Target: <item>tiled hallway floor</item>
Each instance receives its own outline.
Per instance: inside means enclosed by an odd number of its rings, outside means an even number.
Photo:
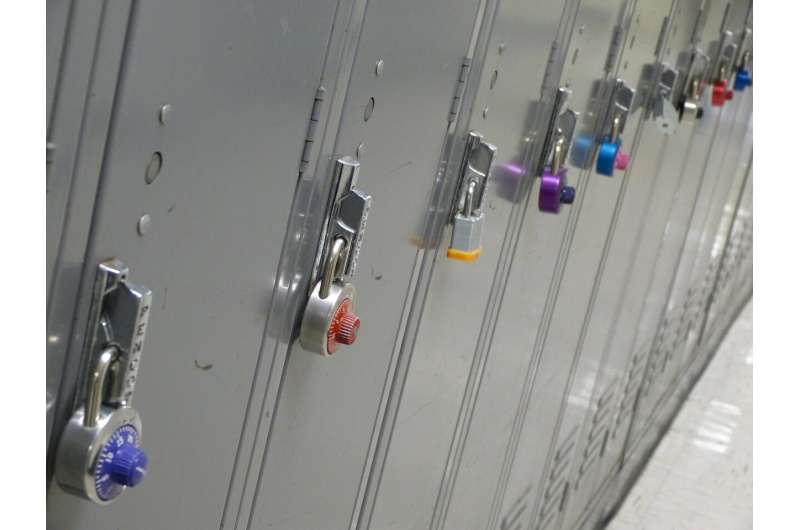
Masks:
[[[753,419],[752,392],[753,388],[752,307],[751,301],[744,309],[723,341],[717,354],[696,386],[615,518],[607,528],[614,530],[735,530],[752,528],[752,441]]]

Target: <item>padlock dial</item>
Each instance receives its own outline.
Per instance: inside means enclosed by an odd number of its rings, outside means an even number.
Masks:
[[[353,313],[353,304],[351,299],[347,298],[339,305],[329,326],[327,334],[327,350],[328,354],[332,354],[337,351],[339,344],[352,345],[356,340],[360,326],[360,318]]]
[[[102,501],[109,501],[120,495],[126,487],[134,487],[139,484],[146,475],[148,461],[146,453],[140,448],[141,438],[137,429],[132,424],[125,424],[113,431],[104,444],[96,459],[93,474],[96,494]]]

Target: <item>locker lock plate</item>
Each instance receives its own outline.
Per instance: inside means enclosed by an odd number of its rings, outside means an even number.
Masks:
[[[94,286],[84,353],[87,369],[79,387],[85,387],[82,402],[76,409],[64,429],[57,448],[55,470],[56,481],[68,492],[100,504],[107,504],[118,498],[127,488],[137,486],[144,478],[147,471],[147,455],[141,448],[142,423],[138,413],[131,405],[147,329],[152,298],[151,290],[128,281],[128,268],[119,260],[115,258],[99,264]]]
[[[320,278],[314,283],[302,317],[299,338],[301,346],[308,351],[327,357],[333,355],[341,344],[350,345],[356,341],[361,322],[359,317],[354,312],[356,293],[352,280],[358,261],[371,202],[371,196],[356,188],[360,166],[358,161],[350,157],[342,157],[334,164],[330,213],[326,235],[321,246],[321,267]]]
[[[482,250],[481,239],[484,220],[483,204],[488,182],[488,176],[497,151],[497,147],[485,141],[482,134],[476,131],[471,131],[468,135],[465,149],[459,172],[459,186],[453,213],[451,218],[453,226],[451,240],[447,253],[449,259],[468,262],[473,262],[479,258]]]

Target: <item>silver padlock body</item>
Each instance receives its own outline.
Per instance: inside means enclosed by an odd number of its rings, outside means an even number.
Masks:
[[[329,295],[323,299],[319,294],[321,282],[317,282],[306,306],[301,325],[299,339],[301,345],[305,350],[325,356],[332,355],[328,350],[328,331],[338,308],[344,302],[349,299],[354,303],[356,292],[352,284],[336,281],[331,284]]]
[[[481,239],[484,220],[484,215],[482,211],[479,215],[465,216],[460,213],[455,215],[454,220],[452,238],[450,248],[465,252],[473,252],[477,250],[481,247]]]
[[[118,498],[102,499],[97,495],[94,472],[99,453],[116,430],[126,425],[134,426],[141,438],[142,423],[138,413],[132,407],[111,408],[102,406],[96,424],[91,427],[84,426],[84,408],[80,407],[72,416],[66,426],[60,440],[56,455],[55,470],[55,478],[59,485],[70,493],[87,499],[98,504],[108,504]]]
[[[687,120],[694,121],[697,117],[699,106],[697,102],[692,100],[686,100],[683,104],[682,120]]]

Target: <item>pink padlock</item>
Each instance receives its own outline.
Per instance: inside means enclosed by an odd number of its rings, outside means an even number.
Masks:
[[[630,160],[630,156],[623,152],[622,148],[620,147],[617,152],[615,159],[615,168],[622,171],[626,170],[629,164]]]

